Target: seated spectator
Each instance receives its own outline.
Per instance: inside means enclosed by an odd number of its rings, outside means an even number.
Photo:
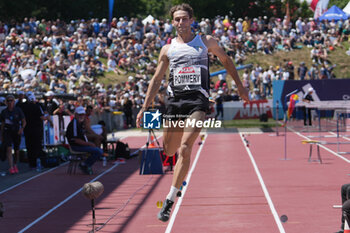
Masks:
[[[75,111],[75,116],[68,126],[66,132],[66,136],[70,146],[72,150],[79,152],[85,152],[90,153],[90,156],[84,161],[79,164],[80,169],[86,174],[91,175],[93,174],[92,167],[95,162],[101,157],[103,153],[102,149],[95,146],[95,144],[86,140],[85,127],[84,123],[86,116],[85,110],[82,106],[78,106]]]

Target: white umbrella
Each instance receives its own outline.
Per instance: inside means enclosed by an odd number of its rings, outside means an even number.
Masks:
[[[35,76],[35,71],[32,69],[24,69],[26,70],[22,70],[20,73],[21,76],[23,80],[32,80]]]

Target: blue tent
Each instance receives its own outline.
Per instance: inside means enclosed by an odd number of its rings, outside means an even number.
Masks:
[[[326,20],[330,21],[334,19],[336,21],[341,19],[346,20],[348,17],[348,15],[343,11],[339,8],[337,6],[333,5],[331,8],[326,11],[323,15],[318,18],[320,20]]]

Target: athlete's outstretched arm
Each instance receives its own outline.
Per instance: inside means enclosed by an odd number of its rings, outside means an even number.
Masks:
[[[240,97],[246,102],[250,102],[249,101],[248,91],[244,88],[240,79],[238,73],[232,60],[218,44],[215,39],[212,36],[206,35],[204,41],[208,49],[208,51],[216,55],[224,66],[228,74],[232,77],[235,82],[237,86]]]
[[[145,101],[137,116],[136,122],[136,126],[140,128],[141,120],[142,122],[143,112],[149,107],[156,95],[159,90],[162,80],[164,77],[167,69],[169,65],[169,61],[167,56],[167,52],[170,45],[166,45],[161,49],[158,61],[158,64],[155,73],[152,78],[148,87],[145,99]]]

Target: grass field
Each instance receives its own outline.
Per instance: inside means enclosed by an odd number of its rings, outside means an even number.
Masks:
[[[271,128],[275,127],[276,123],[276,121],[271,118],[266,122],[262,122],[258,119],[246,119],[228,120],[223,122],[224,127],[227,128],[233,127],[236,128]]]

